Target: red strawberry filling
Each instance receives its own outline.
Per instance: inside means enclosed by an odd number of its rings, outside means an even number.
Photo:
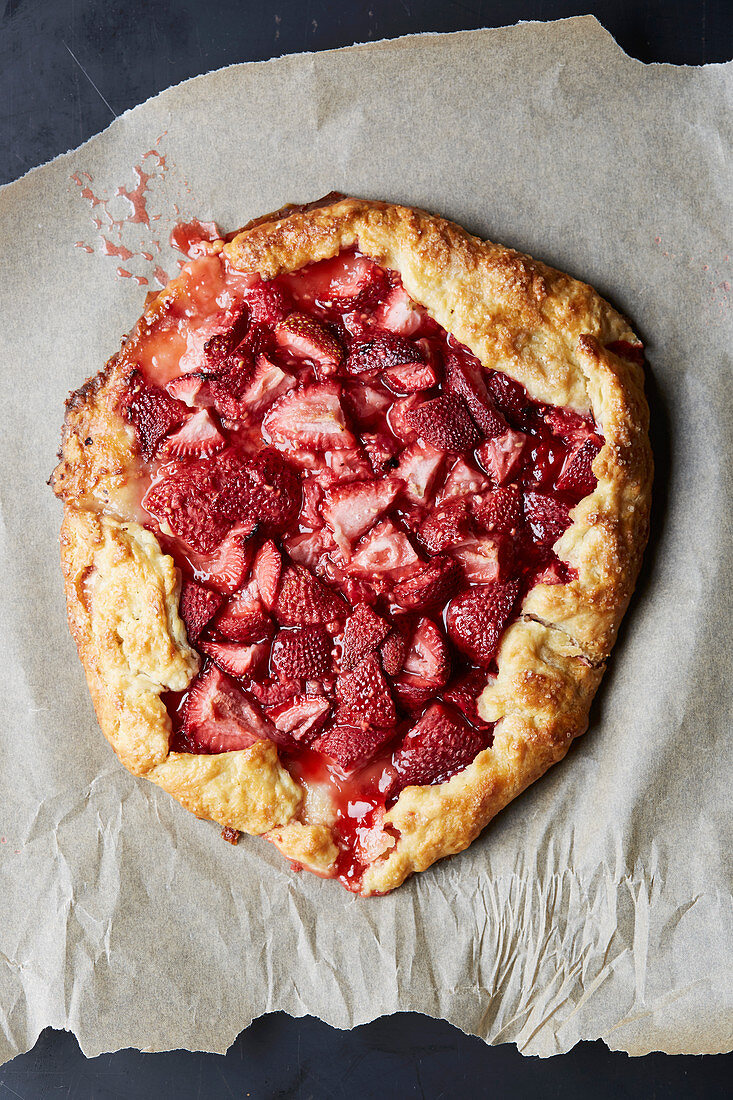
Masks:
[[[326,784],[332,795],[340,853],[337,870],[345,884],[357,889],[364,865],[392,843],[382,816],[406,786],[441,783],[465,768],[492,741],[493,727],[480,716],[477,699],[493,673],[502,634],[534,583],[566,583],[573,573],[552,549],[570,522],[570,511],[597,484],[592,465],[604,441],[589,415],[533,402],[518,382],[483,366],[406,294],[398,276],[354,250],[268,281],[232,271],[219,255],[195,259],[183,269],[184,290],[169,312],[138,339],[136,373],[121,410],[138,434],[148,487],[143,500],[150,526],[183,572],[181,611],[191,641],[202,655],[202,670],[184,696],[169,696],[174,750],[198,753],[232,751],[265,737],[277,742],[284,764],[304,783]]]

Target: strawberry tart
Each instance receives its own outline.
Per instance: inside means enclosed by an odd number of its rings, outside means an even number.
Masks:
[[[641,344],[622,317],[586,285],[514,251],[471,236],[454,224],[416,209],[334,195],[306,206],[284,208],[226,236],[198,242],[179,276],[148,301],[141,319],[105,368],[70,397],[53,488],[65,506],[61,543],[69,618],[102,729],[124,766],[159,785],[195,814],[218,822],[231,841],[242,832],[265,836],[292,862],[364,895],[386,893],[440,858],[466,849],[495,814],[558,760],[587,725],[589,708],[634,586],[647,536],[652,470]]]

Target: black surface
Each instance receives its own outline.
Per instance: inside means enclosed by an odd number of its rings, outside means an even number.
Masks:
[[[642,60],[693,64],[729,60],[733,52],[733,27],[730,0],[606,0],[602,2],[439,0],[418,3],[407,0],[288,0],[248,3],[235,0],[123,0],[0,0],[0,147],[0,182],[8,181],[103,129],[115,115],[182,79],[228,64],[306,50],[318,50],[421,31],[445,31],[511,24],[520,19],[551,19],[593,11],[628,53]],[[295,1020],[278,1013],[255,1022],[224,1057],[183,1052],[147,1056],[130,1050],[86,1061],[71,1035],[46,1030],[33,1050],[0,1068],[0,1097],[161,1098],[240,1097],[269,1098],[468,1097],[554,1098],[719,1097],[731,1095],[732,1056],[699,1058],[652,1055],[637,1060],[610,1053],[602,1043],[584,1043],[563,1057],[543,1061],[521,1057],[513,1046],[489,1047],[442,1022],[411,1014],[388,1017],[350,1032],[339,1032],[311,1018]]]

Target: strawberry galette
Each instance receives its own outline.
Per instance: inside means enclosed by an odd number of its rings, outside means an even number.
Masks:
[[[647,535],[651,475],[641,345],[624,320],[589,287],[513,251],[472,237],[455,225],[415,209],[333,196],[311,206],[286,208],[222,239],[201,242],[177,279],[150,300],[140,321],[104,370],[70,398],[54,489],[64,503],[62,552],[69,616],[102,728],[125,767],[163,787],[195,814],[219,822],[230,840],[241,831],[266,836],[293,862],[365,895],[389,891],[437,859],[466,848],[495,814],[557,760],[586,726],[589,707],[634,585]]]

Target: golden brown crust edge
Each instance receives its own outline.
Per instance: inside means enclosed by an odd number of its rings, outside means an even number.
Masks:
[[[363,893],[381,893],[396,887],[411,873],[468,846],[489,820],[566,752],[573,738],[585,730],[589,706],[603,672],[597,666],[608,654],[635,583],[647,535],[651,472],[642,371],[603,347],[614,340],[637,341],[624,320],[590,288],[527,257],[473,238],[455,225],[414,209],[346,198],[332,205],[296,209],[280,219],[261,219],[230,239],[224,250],[233,266],[270,276],[334,254],[357,241],[361,250],[400,272],[407,291],[486,364],[519,380],[536,399],[593,411],[607,442],[593,464],[599,486],[573,512],[573,523],[555,548],[579,572],[570,585],[536,586],[523,603],[524,618],[507,629],[498,655],[499,675],[482,695],[482,713],[497,724],[494,745],[446,784],[406,789],[386,816],[383,850],[364,875]],[[279,764],[272,744],[213,757],[167,754],[168,720],[156,689],[131,726],[119,716],[131,710],[113,689],[108,668],[102,667],[79,572],[94,570],[100,526],[111,522],[82,511],[91,504],[102,507],[129,467],[132,443],[116,408],[131,368],[124,351],[109,363],[100,384],[91,384],[70,404],[60,465],[52,478],[55,491],[66,501],[62,549],[70,621],[102,728],[126,767],[159,783],[193,812],[247,832],[266,832],[287,856],[325,875],[333,874],[336,851],[328,826],[303,813],[303,792]],[[151,302],[128,343],[176,296],[175,281]],[[97,435],[87,450],[91,426]]]

